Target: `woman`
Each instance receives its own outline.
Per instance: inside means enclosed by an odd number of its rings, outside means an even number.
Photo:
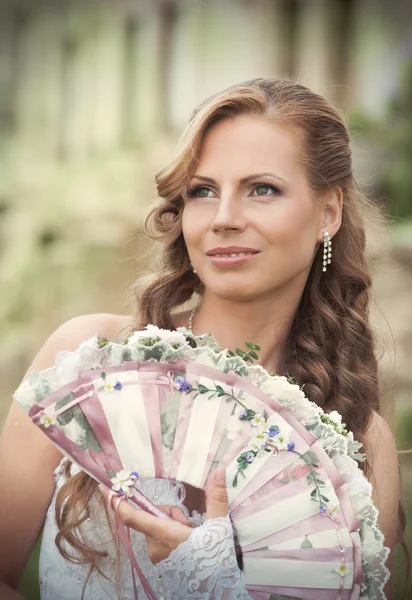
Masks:
[[[399,488],[396,448],[390,429],[379,415],[379,391],[373,336],[368,319],[371,281],[365,257],[365,220],[374,216],[375,208],[360,194],[353,176],[349,136],[341,116],[320,96],[289,80],[254,80],[230,88],[209,99],[195,111],[179,145],[174,161],[157,176],[159,195],[165,200],[150,214],[155,234],[165,242],[161,272],[139,294],[135,317],[90,314],[67,322],[50,336],[28,371],[50,367],[58,349],[75,350],[80,342],[98,333],[112,339],[126,328],[135,329],[151,323],[168,329],[188,325],[195,333],[208,332],[218,338],[221,347],[236,348],[249,339],[261,345],[259,361],[269,372],[291,373],[310,398],[329,412],[336,409],[357,439],[363,442],[367,456],[366,473],[371,481],[386,546],[391,550],[387,566],[392,569],[397,523]],[[62,455],[13,403],[1,440],[1,477],[9,482],[2,494],[0,569],[1,597],[9,600],[20,597],[14,590],[46,517],[40,566],[42,598],[79,598],[89,567],[67,561],[73,554],[108,573],[111,563],[110,531],[103,508],[106,499],[96,492],[96,484],[84,473],[70,477],[70,463],[57,470]],[[148,573],[152,563],[158,563],[158,590],[164,571],[180,573],[178,563],[193,550],[194,571],[202,568],[202,542],[209,553],[203,532],[216,524],[224,540],[218,548],[227,550],[225,572],[219,571],[219,585],[208,586],[204,569],[198,579],[190,574],[178,586],[182,598],[247,598],[241,573],[234,560],[233,541],[221,472],[208,481],[206,506],[209,523],[192,532],[186,506],[204,512],[204,501],[195,490],[184,491],[183,485],[165,481],[146,481],[143,491],[172,514],[175,522],[164,524],[121,503],[120,517],[137,531],[135,545],[137,558]],[[113,583],[92,572],[84,596],[103,599],[125,576],[120,567]],[[180,309],[197,291],[199,308],[191,314]],[[21,489],[21,482],[32,492],[29,506]],[[133,595],[130,579],[124,583],[128,599]],[[385,586],[386,597],[392,599],[391,580]],[[214,556],[214,576],[219,568],[219,557]],[[205,595],[197,595],[193,581]],[[57,526],[52,518],[56,505]]]

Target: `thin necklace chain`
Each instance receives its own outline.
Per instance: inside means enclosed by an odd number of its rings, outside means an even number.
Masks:
[[[193,308],[190,314],[188,328],[189,331],[193,333],[193,328],[192,330],[193,324],[193,319],[198,307],[199,306],[197,306]]]

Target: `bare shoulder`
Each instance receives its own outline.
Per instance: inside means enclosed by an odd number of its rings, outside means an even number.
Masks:
[[[371,482],[374,487],[375,494],[378,494],[383,487],[386,489],[389,485],[394,484],[398,482],[398,459],[395,438],[390,426],[387,422],[381,415],[374,411],[371,418],[369,425],[365,433],[366,451],[369,463],[371,467]],[[383,485],[382,481],[386,482]]]
[[[61,350],[65,350],[72,351],[78,348],[81,342],[86,340],[96,335],[104,336],[111,339],[117,337],[124,329],[133,326],[133,318],[129,316],[111,314],[107,313],[95,313],[97,314],[80,315],[68,320],[58,327],[47,339],[34,360],[26,374],[25,378],[29,375],[32,370],[37,370],[46,368],[52,364],[52,361],[56,353]]]
[[[396,451],[395,439],[390,426],[386,420],[381,415],[375,411],[373,411],[368,427],[365,433],[366,443],[369,447],[372,454],[371,458],[373,461],[373,455],[379,452]]]
[[[97,313],[95,314],[81,315],[68,320],[55,330],[49,339],[55,341],[60,345],[66,345],[68,350],[71,350],[85,340],[96,335],[107,337],[111,339],[117,337],[123,329],[133,326],[133,318],[129,316],[106,313]]]

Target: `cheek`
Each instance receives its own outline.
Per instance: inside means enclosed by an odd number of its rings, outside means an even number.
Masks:
[[[182,215],[182,230],[184,239],[189,251],[200,245],[205,232],[208,228],[208,222],[206,216],[191,206],[185,206]]]
[[[189,203],[184,207],[182,215],[182,230],[185,241],[188,248],[197,246],[202,249],[202,245],[206,235],[210,232],[210,227],[215,211],[212,205],[199,204]]]
[[[311,263],[315,249],[317,240],[317,221],[313,212],[301,210],[299,211],[287,211],[289,214],[278,215],[273,219],[261,224],[261,231],[268,242],[270,250],[270,254],[274,253],[286,264],[291,265],[295,264],[300,267]],[[271,222],[270,226],[267,225]]]

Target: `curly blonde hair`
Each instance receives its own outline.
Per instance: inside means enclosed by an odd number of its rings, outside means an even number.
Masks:
[[[333,238],[334,258],[326,273],[322,272],[322,250],[316,255],[289,334],[286,353],[286,367],[309,398],[327,411],[337,410],[357,440],[365,443],[364,436],[374,411],[380,412],[380,397],[375,342],[369,319],[371,276],[366,254],[365,221],[381,220],[379,208],[360,191],[354,178],[349,134],[342,115],[321,96],[288,78],[250,80],[231,87],[207,99],[194,112],[179,142],[174,160],[156,175],[158,194],[163,200],[148,216],[145,224],[147,235],[163,243],[159,270],[150,281],[140,279],[134,287],[135,303],[135,329],[153,323],[163,328],[174,329],[172,314],[197,294],[202,294],[203,284],[192,270],[182,231],[183,192],[194,169],[204,136],[212,125],[224,119],[232,119],[242,115],[254,115],[293,128],[298,134],[300,142],[299,156],[306,173],[308,182],[315,198],[332,189],[341,188],[343,195],[342,225]],[[86,560],[91,563],[91,570],[97,567],[99,556],[91,549],[83,545],[74,530],[82,523],[79,517],[95,489],[95,483],[84,472],[68,479],[59,492],[56,507],[60,532],[55,540],[60,550],[63,537]],[[404,539],[405,513],[400,503],[397,540],[407,552]],[[363,464],[365,471],[370,474],[370,460]]]

